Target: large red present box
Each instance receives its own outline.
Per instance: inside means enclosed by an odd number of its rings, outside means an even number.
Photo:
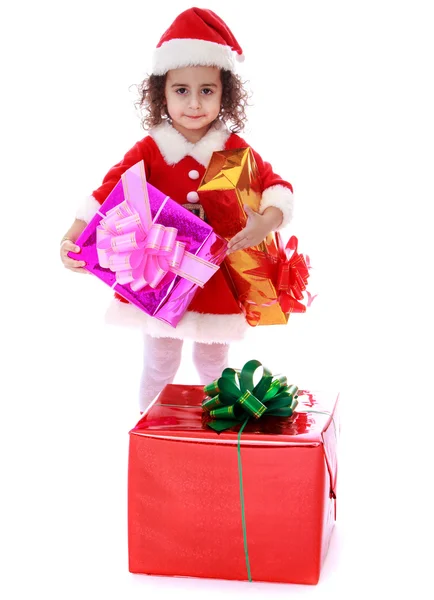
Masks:
[[[243,533],[238,460],[238,428],[218,433],[207,427],[201,404],[205,397],[202,386],[167,385],[139,422],[130,432],[128,495],[129,568],[131,573],[247,580],[249,563],[251,580],[316,585],[327,552],[336,516],[337,436],[337,394],[299,392],[296,414],[289,419],[265,416],[258,421],[248,423],[240,438],[246,541]]]

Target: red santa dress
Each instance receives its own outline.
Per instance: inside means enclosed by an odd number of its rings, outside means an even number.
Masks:
[[[141,160],[144,162],[147,181],[180,204],[200,202],[200,194],[197,190],[214,151],[244,148],[249,146],[245,140],[233,133],[221,122],[216,122],[199,142],[191,143],[166,121],[149,131],[148,135],[133,146],[119,163],[112,167],[104,178],[101,186],[88,197],[77,212],[76,217],[88,223],[127,169]],[[196,294],[187,311],[176,328],[146,314],[117,295],[107,313],[107,321],[111,323],[138,326],[151,336],[185,339],[208,343],[227,343],[241,339],[249,326],[225,280],[220,269]],[[275,206],[283,212],[283,220],[279,229],[287,225],[292,218],[293,206],[292,185],[273,172],[271,165],[265,161],[252,149],[259,169],[262,197],[259,212],[263,212],[268,206]]]

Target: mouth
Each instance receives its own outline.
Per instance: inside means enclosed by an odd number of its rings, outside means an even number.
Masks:
[[[187,118],[196,120],[199,119],[203,118],[205,115],[192,116],[190,115],[185,115]]]

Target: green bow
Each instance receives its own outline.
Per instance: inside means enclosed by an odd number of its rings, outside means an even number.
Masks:
[[[265,414],[270,416],[287,417],[292,415],[298,402],[297,397],[298,387],[294,385],[288,385],[286,376],[273,376],[269,370],[256,360],[250,360],[244,366],[241,371],[227,367],[220,378],[203,388],[208,397],[202,402],[202,408],[209,413],[213,420],[209,422],[208,426],[219,432],[230,428],[252,417],[258,419]],[[253,382],[256,369],[263,367],[263,374],[260,380],[255,386]]]

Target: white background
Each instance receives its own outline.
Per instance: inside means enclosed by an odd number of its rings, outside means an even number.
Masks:
[[[179,12],[191,6],[183,2],[109,1],[40,2],[18,2],[2,11],[1,59],[2,271],[1,482],[0,583],[2,598],[107,598],[220,597],[243,598],[272,597],[362,598],[407,591],[422,599],[432,596],[432,497],[427,490],[432,474],[432,338],[431,245],[434,144],[432,74],[434,47],[429,2],[307,0],[254,4],[221,0],[206,4],[229,24],[247,56],[239,71],[253,93],[245,138],[295,186],[296,217],[285,235],[295,233],[313,265],[310,289],[319,294],[308,314],[292,316],[288,327],[251,330],[248,340],[231,348],[231,363],[234,367],[255,356],[303,388],[340,390],[343,417],[337,527],[318,587],[131,576],[127,571],[126,488],[128,432],[138,419],[137,390],[141,364],[140,335],[104,325],[104,314],[112,293],[99,280],[66,272],[59,262],[58,242],[72,222],[77,204],[98,186],[106,171],[143,135],[133,104],[137,96],[130,87],[144,78],[157,40]],[[176,382],[195,383],[188,347]]]

